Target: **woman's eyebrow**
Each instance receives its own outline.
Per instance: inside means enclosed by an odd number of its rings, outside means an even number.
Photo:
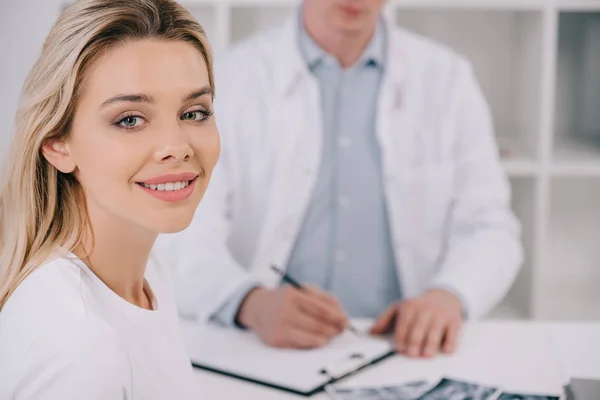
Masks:
[[[100,106],[101,109],[105,108],[112,104],[124,102],[139,103],[154,103],[154,99],[152,97],[145,94],[125,94],[112,97],[102,103]]]
[[[115,96],[110,98],[103,102],[100,106],[101,109],[105,108],[113,104],[118,103],[126,102],[133,103],[154,103],[154,99],[150,96],[142,93],[138,93],[134,94],[124,94]],[[208,95],[213,97],[213,91],[210,86],[206,86],[200,89],[195,90],[184,98],[185,102],[196,99],[203,96]]]
[[[212,98],[214,94],[212,89],[210,86],[206,86],[202,88],[194,91],[184,98],[184,102],[190,101],[206,95],[210,95]]]

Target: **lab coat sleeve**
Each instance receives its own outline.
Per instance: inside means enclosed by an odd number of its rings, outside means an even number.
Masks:
[[[237,320],[238,312],[244,300],[249,293],[260,285],[253,281],[249,281],[240,287],[239,287],[233,295],[229,297],[228,301],[213,314],[212,319],[216,322],[228,327],[236,327],[245,329],[246,327],[240,324]]]
[[[230,226],[229,219],[229,201],[226,151],[224,151],[213,173],[207,190],[188,228],[179,233],[160,235],[155,245],[155,250],[171,268],[175,285],[175,296],[180,317],[205,321],[217,316],[218,321],[232,327],[237,311],[234,303],[239,304],[243,298],[236,300],[242,290],[248,290],[255,282],[250,273],[235,260],[227,246]],[[220,311],[219,316],[214,315]]]
[[[495,138],[490,111],[470,67],[465,67],[459,75],[454,113],[457,126],[457,138],[455,144],[456,162],[454,200],[449,229],[449,238],[446,251],[441,267],[431,286],[446,288],[456,292],[463,303],[465,315],[470,319],[482,317],[504,297],[514,281],[523,260],[523,252],[520,240],[521,227],[511,210],[509,182],[501,164]]]

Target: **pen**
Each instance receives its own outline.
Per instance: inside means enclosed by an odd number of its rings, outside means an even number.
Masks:
[[[272,270],[278,274],[282,279],[285,282],[289,284],[295,288],[300,290],[304,290],[305,288],[288,274],[277,267],[277,266],[273,265]],[[350,324],[348,326],[348,330],[349,330],[355,334],[359,335],[359,331],[355,327]]]

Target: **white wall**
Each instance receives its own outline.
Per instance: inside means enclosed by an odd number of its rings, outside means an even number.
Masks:
[[[61,0],[0,0],[0,54],[2,55],[0,63],[0,160],[4,160],[12,136],[13,122],[21,89],[26,76],[39,54],[45,37],[59,14]]]

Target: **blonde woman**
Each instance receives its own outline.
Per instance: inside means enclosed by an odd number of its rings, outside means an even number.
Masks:
[[[192,372],[179,332],[168,268],[150,253],[158,234],[186,229],[202,197],[220,153],[220,140],[212,113],[213,86],[211,53],[202,28],[186,10],[172,0],[80,0],[66,10],[48,35],[41,55],[26,81],[16,121],[16,135],[0,194],[0,399],[184,399],[193,396]]]

